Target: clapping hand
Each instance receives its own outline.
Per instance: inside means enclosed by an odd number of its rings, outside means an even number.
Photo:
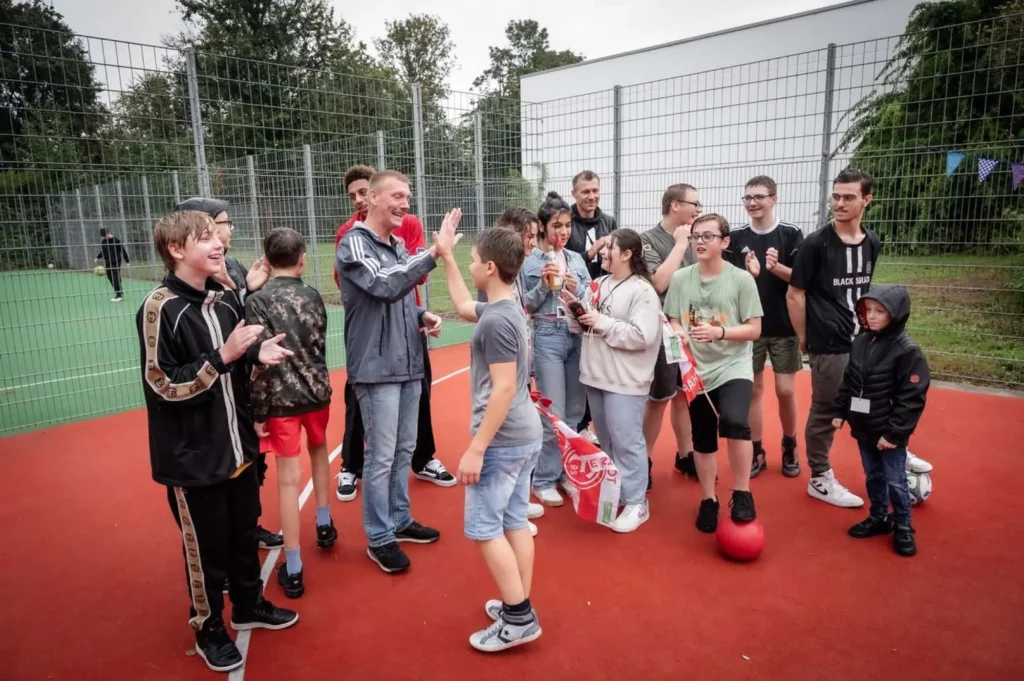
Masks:
[[[258,357],[260,364],[267,366],[273,366],[278,364],[286,358],[295,355],[293,352],[279,345],[280,341],[284,339],[287,335],[282,333],[264,341],[261,345]]]
[[[766,253],[766,262],[765,264],[766,268],[769,272],[773,272],[778,264],[778,251],[774,248],[769,248]]]
[[[760,264],[754,251],[748,251],[745,261],[745,265],[748,272],[755,278],[760,274]]]

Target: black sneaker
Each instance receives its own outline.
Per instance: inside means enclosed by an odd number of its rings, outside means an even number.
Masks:
[[[691,450],[686,456],[682,456],[677,452],[675,456],[675,462],[674,466],[676,471],[685,477],[689,477],[698,480],[694,458],[694,454]]]
[[[756,519],[756,513],[752,494],[748,491],[734,490],[730,501],[731,513],[731,518],[733,522],[742,523],[752,521]]]
[[[893,543],[895,552],[899,555],[909,557],[915,555],[917,551],[916,543],[914,538],[915,530],[909,527],[896,525],[893,531]]]
[[[358,477],[352,472],[343,469],[339,475],[339,483],[336,491],[336,495],[339,500],[345,502],[355,499],[357,492]]]
[[[706,533],[714,533],[717,529],[718,522],[719,504],[718,499],[703,499],[700,505],[696,522],[697,529]]]
[[[880,518],[869,516],[868,518],[850,527],[848,531],[849,536],[860,539],[889,534],[892,530],[892,525],[889,517]]]
[[[406,570],[410,565],[410,560],[395,541],[378,547],[368,547],[367,552],[368,557],[378,565],[383,572],[390,573],[396,573]]]
[[[261,597],[259,601],[255,606],[246,607],[237,605],[232,608],[231,625],[236,631],[249,630],[260,628],[274,630],[284,629],[292,626],[297,623],[299,616],[296,612],[275,606],[269,601]]]
[[[424,526],[414,520],[411,525],[402,530],[395,533],[397,542],[405,542],[423,544],[433,543],[439,540],[441,534],[438,530]]]
[[[229,672],[242,666],[244,662],[241,654],[236,645],[219,619],[216,624],[205,623],[203,628],[196,632],[196,652],[203,660],[211,670],[218,672]]]
[[[229,592],[229,582],[227,577],[225,577],[222,589],[222,593],[224,594],[228,594]]]
[[[782,464],[781,469],[784,476],[789,477],[799,477],[801,468],[796,448],[797,444],[795,438],[783,437],[782,444]]]
[[[438,459],[432,458],[425,466],[422,470],[413,473],[417,479],[432,482],[443,487],[451,487],[457,485],[457,480],[444,466]]]
[[[288,573],[286,563],[281,563],[278,567],[278,582],[283,589],[286,596],[290,599],[296,599],[301,597],[304,593],[303,571],[301,570],[295,575]]]
[[[317,541],[318,547],[322,549],[328,549],[333,547],[338,537],[338,533],[332,519],[328,525],[316,525]]]
[[[259,540],[259,547],[262,549],[270,549],[282,547],[284,542],[283,534],[273,533],[259,525],[257,529]]]
[[[766,469],[766,453],[764,449],[759,447],[755,447],[750,472],[750,478],[753,479],[761,472]]]
[[[648,472],[647,491],[650,492],[653,486],[652,475],[653,467],[653,463],[652,459],[648,456]]]

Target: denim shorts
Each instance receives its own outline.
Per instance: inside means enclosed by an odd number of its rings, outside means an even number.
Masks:
[[[531,475],[537,463],[541,449],[541,440],[527,445],[512,447],[490,447],[485,452],[479,483],[465,487],[464,534],[469,540],[485,541],[499,538],[507,531],[519,530],[528,527],[527,512],[530,491]]]

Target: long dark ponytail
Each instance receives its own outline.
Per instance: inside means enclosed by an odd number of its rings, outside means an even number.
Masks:
[[[620,251],[631,251],[630,266],[633,274],[641,277],[649,282],[651,281],[651,274],[643,254],[643,245],[640,236],[636,231],[626,228],[620,228],[613,231],[609,236],[611,243],[618,245]]]

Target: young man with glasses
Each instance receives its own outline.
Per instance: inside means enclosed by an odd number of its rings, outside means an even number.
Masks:
[[[730,243],[729,223],[721,215],[707,214],[694,221],[690,238],[697,263],[673,273],[663,309],[673,329],[690,348],[705,389],[689,406],[695,461],[702,492],[696,525],[701,532],[714,533],[718,525],[719,503],[716,492],[718,438],[725,438],[732,477],[731,519],[737,523],[753,521],[757,516],[749,484],[753,452],[749,416],[753,382],[752,345],[760,334],[763,311],[754,278],[746,271],[731,265],[723,256]]]
[[[753,460],[750,477],[755,477],[767,467],[767,455],[762,445],[764,377],[765,360],[770,356],[782,430],[782,473],[788,477],[797,477],[801,471],[797,451],[797,402],[795,392],[795,376],[802,368],[799,340],[789,319],[786,297],[795,256],[804,238],[800,228],[775,218],[774,209],[777,203],[777,185],[771,177],[758,176],[747,181],[742,202],[752,222],[730,232],[730,247],[725,257],[734,265],[747,270],[755,279],[764,314],[761,325],[761,335],[753,344],[753,361],[754,381],[749,418],[753,442]]]
[[[702,207],[697,189],[689,184],[679,183],[668,187],[662,197],[662,219],[656,227],[641,234],[643,254],[652,276],[652,283],[663,307],[671,280],[676,271],[695,262],[693,250],[689,242],[691,226],[700,214]],[[677,445],[675,468],[682,475],[696,479],[697,473],[694,461],[689,411],[684,393],[678,364],[668,364],[663,348],[659,353],[644,418],[643,431],[646,440],[649,460],[663,423],[666,405],[672,405],[670,418]],[[649,477],[648,490],[652,486]]]
[[[835,432],[832,426],[833,404],[843,379],[853,340],[861,331],[855,304],[869,289],[881,246],[879,236],[861,225],[865,210],[872,200],[873,178],[868,172],[847,168],[834,179],[831,201],[833,220],[806,238],[795,259],[787,299],[789,314],[803,350],[808,352],[811,372],[812,400],[805,428],[805,443],[811,476],[807,491],[812,497],[840,507],[855,508],[863,506],[863,499],[851,492],[836,479],[830,463],[830,450]]]

